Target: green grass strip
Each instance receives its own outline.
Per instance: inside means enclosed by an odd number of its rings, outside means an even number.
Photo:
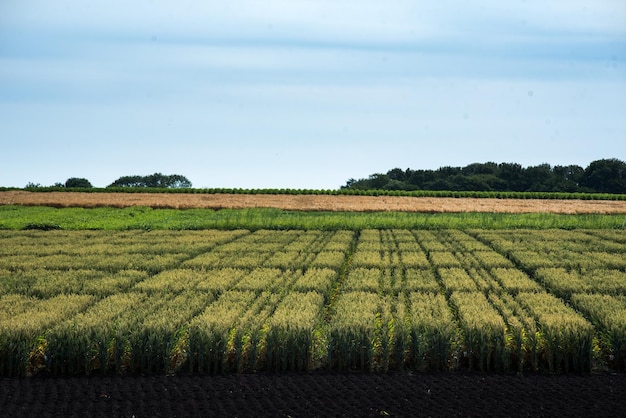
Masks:
[[[163,230],[246,229],[251,230],[266,229],[333,230],[389,229],[393,228],[404,229],[513,229],[517,228],[534,229],[624,229],[626,225],[626,215],[602,215],[598,214],[572,215],[541,213],[517,214],[485,213],[444,213],[438,214],[395,212],[325,212],[289,211],[262,208],[213,210],[209,209],[153,209],[148,207],[110,208],[56,208],[40,206],[23,206],[5,205],[0,207],[0,229],[17,230],[27,229],[100,230]]]

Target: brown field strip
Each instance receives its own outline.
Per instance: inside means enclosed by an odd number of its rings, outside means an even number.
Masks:
[[[174,193],[99,193],[6,191],[0,193],[0,205],[32,205],[62,207],[118,207],[143,206],[158,208],[190,209],[195,208],[217,209],[226,208],[254,208],[258,207],[308,211],[393,211],[434,213],[453,212],[529,213],[594,214],[626,214],[626,201],[524,199],[450,198],[379,196],[287,195],[271,194],[196,194]]]

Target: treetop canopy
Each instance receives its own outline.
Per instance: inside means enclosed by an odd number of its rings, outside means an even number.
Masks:
[[[385,190],[432,190],[465,191],[524,192],[580,192],[626,194],[626,163],[617,159],[594,160],[586,169],[577,165],[557,166],[542,164],[525,168],[515,163],[476,163],[463,167],[442,167],[436,170],[418,170],[393,168],[385,174],[377,173],[363,179],[349,179],[343,189],[370,190],[374,189]]]
[[[181,175],[165,175],[160,173],[156,173],[151,175],[143,176],[133,175],[135,176],[123,176],[118,179],[107,187],[117,187],[160,188],[192,188],[192,183],[187,178]]]

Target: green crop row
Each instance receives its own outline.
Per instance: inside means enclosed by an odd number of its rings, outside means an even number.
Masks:
[[[526,192],[478,191],[414,190],[390,190],[376,189],[370,190],[348,189],[288,189],[283,188],[275,189],[210,188],[152,188],[136,187],[78,188],[54,187],[28,187],[23,190],[39,192],[62,192],[107,193],[115,192],[128,193],[168,193],[191,194],[264,194],[303,195],[347,195],[370,196],[395,196],[428,197],[479,198],[514,199],[567,199],[590,200],[626,200],[626,194],[567,192]],[[18,190],[20,189],[1,187],[0,191]]]
[[[480,213],[476,212],[458,213],[364,212],[288,211],[265,208],[215,210],[209,209],[154,209],[145,207],[113,208],[108,207],[90,208],[57,208],[38,206],[15,206],[5,205],[0,207],[0,230],[43,230],[52,232],[56,230],[208,230],[216,229],[225,230],[243,229],[250,230],[272,229],[277,230],[341,230],[388,229],[434,230],[455,229],[578,229],[623,230],[626,226],[626,218],[622,215],[580,214],[575,215],[540,213],[510,214],[504,213]]]

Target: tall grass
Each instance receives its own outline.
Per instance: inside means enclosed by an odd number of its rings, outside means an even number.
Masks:
[[[115,208],[64,208],[9,206],[0,206],[0,229],[18,230],[23,229],[106,230],[201,230],[214,229],[229,230],[238,229],[257,230],[264,229],[283,230],[287,229],[308,230],[408,229],[436,230],[443,229],[548,229],[552,228],[569,229],[624,229],[624,215],[604,215],[596,214],[574,215],[539,213],[517,214],[495,213],[443,213],[437,214],[398,212],[324,212],[288,211],[266,208],[212,210],[208,209],[153,209],[145,207]]]

